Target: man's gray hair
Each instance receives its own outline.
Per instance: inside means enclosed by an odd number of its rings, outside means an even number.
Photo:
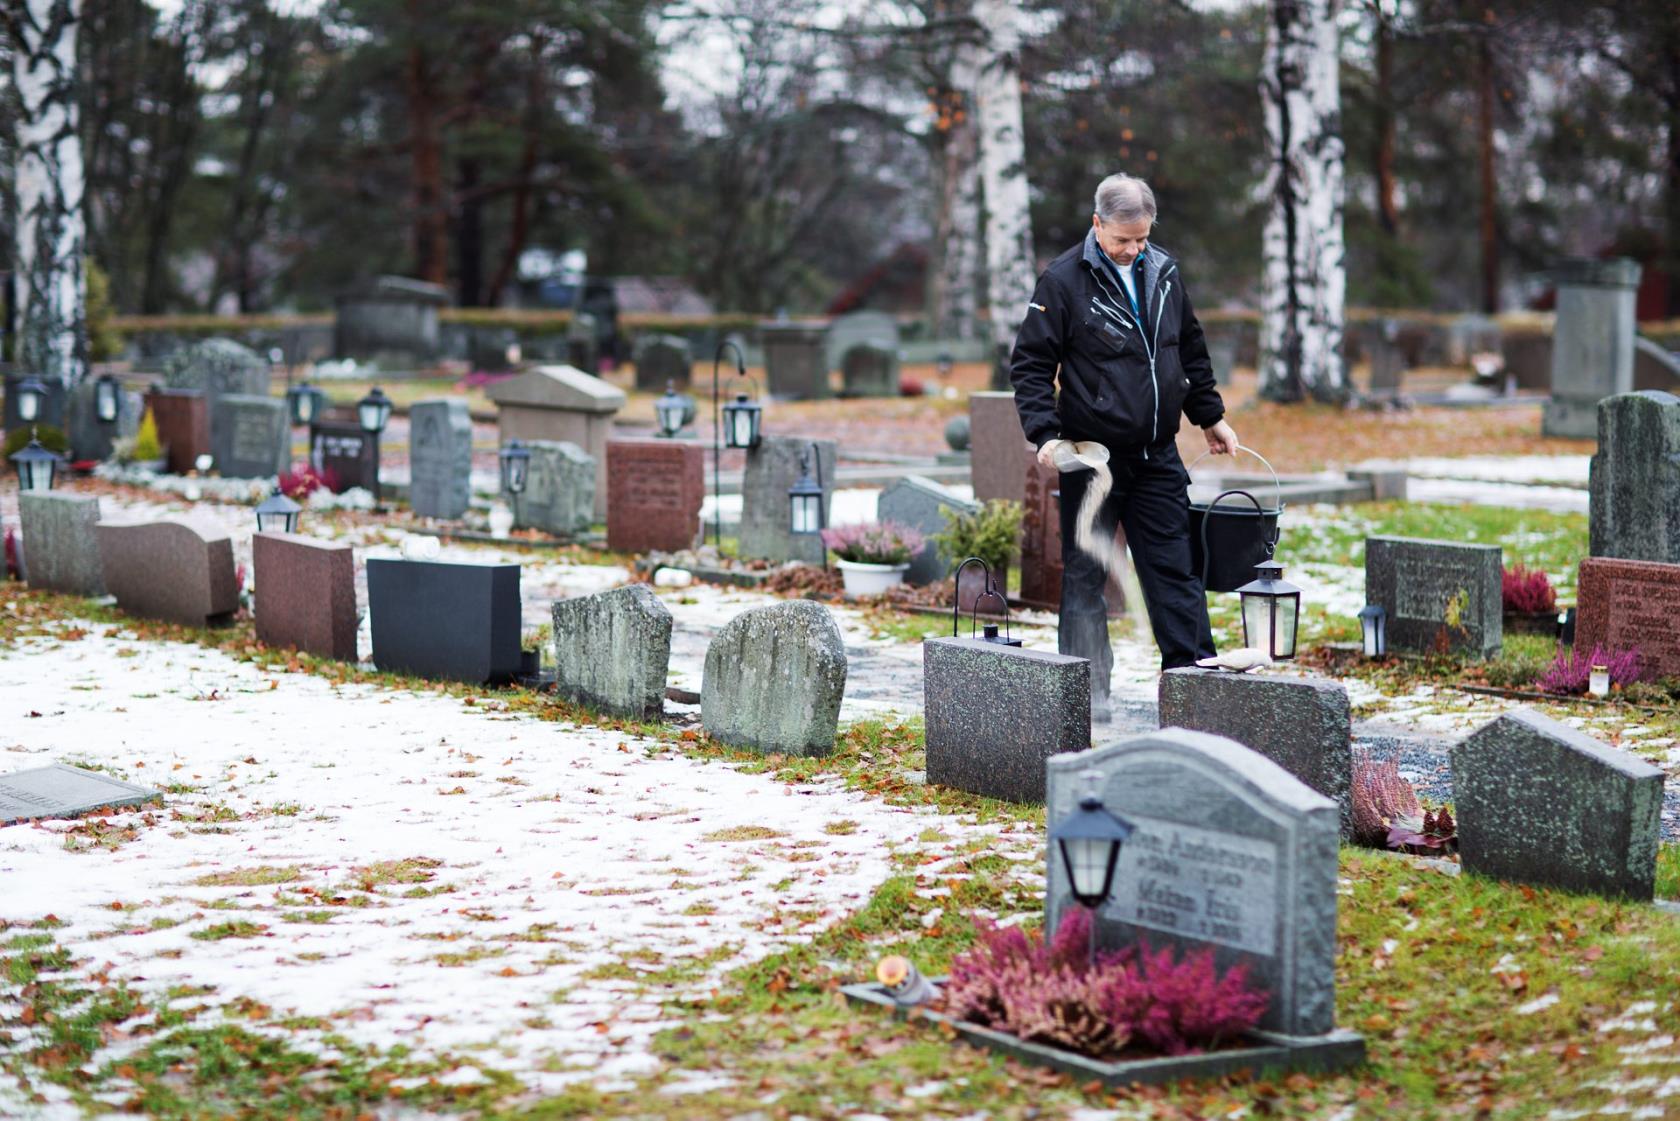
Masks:
[[[1141,179],[1122,173],[1116,173],[1104,179],[1098,186],[1095,193],[1095,213],[1105,223],[1114,222],[1127,225],[1146,220],[1153,224],[1157,214],[1156,200],[1150,187]]]

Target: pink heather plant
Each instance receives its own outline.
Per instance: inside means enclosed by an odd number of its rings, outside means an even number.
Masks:
[[[891,521],[853,524],[821,530],[823,544],[843,560],[860,563],[898,565],[907,563],[924,547],[925,537],[917,530]]]
[[[1644,673],[1637,647],[1626,651],[1605,650],[1601,645],[1595,645],[1590,655],[1583,657],[1577,647],[1566,654],[1560,650],[1553,665],[1533,684],[1541,692],[1563,695],[1581,695],[1587,691],[1592,665],[1601,664],[1607,666],[1611,684],[1625,686],[1643,679]]]
[[[1502,601],[1504,611],[1528,614],[1551,613],[1556,611],[1555,593],[1545,572],[1537,569],[1527,569],[1519,562],[1514,568],[1502,570]]]

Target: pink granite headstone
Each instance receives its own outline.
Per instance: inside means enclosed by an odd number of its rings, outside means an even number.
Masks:
[[[133,524],[99,522],[95,528],[107,592],[115,596],[119,607],[132,614],[196,626],[229,622],[239,606],[239,593],[230,538],[224,532],[203,528],[183,519],[164,519]]]
[[[252,538],[255,624],[258,638],[269,646],[286,647],[351,663],[357,659],[357,620],[352,547],[293,534],[259,533]]]

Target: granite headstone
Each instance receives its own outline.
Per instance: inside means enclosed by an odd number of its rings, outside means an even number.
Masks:
[[[897,352],[901,337],[897,318],[888,312],[865,309],[836,316],[828,325],[825,341],[825,363],[829,369],[843,368],[845,354],[855,345],[866,342]]]
[[[704,446],[696,442],[661,439],[624,439],[609,441],[606,447],[606,471],[608,476],[607,547],[614,552],[680,551],[694,546],[701,533],[699,512],[705,496]]]
[[[232,478],[262,478],[276,476],[290,466],[291,429],[286,402],[276,397],[225,393],[212,403],[211,446],[215,468],[222,476]]]
[[[259,639],[270,646],[287,647],[341,661],[355,662],[358,656],[355,570],[352,546],[291,534],[267,532],[252,535],[255,628]]]
[[[1578,569],[1575,647],[1580,655],[1588,655],[1597,645],[1609,650],[1625,651],[1637,648],[1642,668],[1657,677],[1680,676],[1680,630],[1674,623],[1680,615],[1680,565],[1593,557],[1583,559]],[[32,575],[34,558],[29,554]]]
[[[165,447],[167,471],[174,474],[185,474],[196,469],[198,457],[212,454],[210,424],[209,400],[203,391],[190,389],[167,389],[153,388],[145,396],[145,407],[152,411],[160,443]]]
[[[1666,392],[1650,390],[1609,396],[1597,404],[1599,446],[1589,465],[1589,552],[1593,556],[1680,564],[1680,398]]]
[[[364,431],[356,421],[323,420],[312,423],[310,429],[310,461],[315,471],[329,473],[335,493],[342,493],[353,488],[361,488],[377,494],[378,486],[379,443],[377,435]]]
[[[1025,503],[1025,487],[1029,466],[1034,462],[1036,449],[1026,440],[1012,392],[985,391],[971,394],[969,400],[970,426],[971,478],[975,500],[1003,499]]]
[[[1021,575],[1018,598],[1023,605],[1054,611],[1059,610],[1063,569],[1061,524],[1059,507],[1060,473],[1029,459],[1024,475],[1021,539]],[[978,452],[975,458],[977,464],[982,457]]]
[[[131,438],[136,435],[143,413],[142,394],[118,388],[118,410],[116,419],[109,423],[99,420],[97,413],[97,379],[88,377],[71,388],[66,406],[66,435],[70,442],[72,458],[76,460],[106,460],[112,455],[115,441],[120,438]]]
[[[1480,545],[1434,540],[1376,536],[1366,539],[1366,600],[1385,609],[1388,647],[1394,652],[1467,654],[1473,657],[1492,657],[1502,648],[1502,549],[1495,545]]]
[[[825,343],[827,324],[821,321],[791,321],[774,320],[759,322],[759,334],[765,362],[768,391],[774,397],[792,399],[823,399],[831,396]]]
[[[1558,297],[1551,360],[1551,399],[1545,404],[1541,431],[1548,436],[1589,439],[1598,433],[1597,404],[1606,397],[1632,391],[1636,298],[1642,266],[1629,258],[1567,260],[1553,273]]]
[[[410,459],[411,469],[410,504],[415,516],[458,520],[466,511],[470,502],[472,424],[466,402],[456,398],[420,400],[410,407]]]
[[[211,338],[191,344],[169,356],[163,367],[163,384],[170,389],[193,390],[203,393],[212,407],[223,394],[268,396],[271,371],[268,361],[254,351],[231,339]]]
[[[689,341],[682,336],[668,335],[652,335],[637,339],[635,351],[635,384],[637,389],[662,393],[670,383],[679,389],[687,388],[692,381],[693,353]]]
[[[937,483],[922,476],[910,475],[896,480],[881,491],[877,499],[876,520],[894,522],[917,530],[929,539],[911,561],[903,579],[912,586],[931,583],[944,577],[950,568],[931,539],[931,535],[946,530],[951,514],[973,514],[980,510],[979,504],[964,499]]]
[[[27,582],[30,587],[89,597],[103,596],[106,592],[95,525],[100,521],[100,503],[98,497],[52,492],[19,492],[18,499],[24,552],[27,559]]]
[[[196,626],[207,626],[230,621],[239,606],[239,592],[230,537],[223,530],[206,528],[182,518],[130,524],[102,521],[94,526],[107,593],[114,595],[120,608],[132,614]]]
[[[594,520],[597,464],[594,459],[575,444],[562,441],[528,441],[525,446],[531,453],[525,491],[511,498],[516,526],[534,528],[560,536],[572,536],[588,530]]]
[[[546,440],[576,444],[599,464],[605,461],[605,447],[613,427],[613,416],[627,402],[624,391],[590,374],[569,366],[539,366],[518,376],[490,386],[485,392],[498,406],[499,439],[503,444],[516,438],[523,441]],[[599,520],[606,517],[606,472],[597,472],[594,516]]]
[[[818,756],[832,752],[849,664],[840,630],[826,606],[807,600],[797,600],[749,609],[727,622],[710,642],[705,658],[702,687],[702,721],[707,734],[723,743],[771,753]]]
[[[368,604],[371,621],[373,660],[378,669],[478,684],[506,682],[521,670],[520,565],[512,564],[486,565],[374,558],[366,562]]]
[[[799,560],[811,564],[821,564],[826,552],[818,534],[798,535],[791,533],[789,491],[800,477],[805,462],[822,488],[825,525],[831,506],[837,467],[837,443],[832,440],[810,440],[796,437],[764,436],[757,447],[747,450],[742,488],[743,509],[740,527],[738,555],[744,558],[761,558],[776,562]]]
[[[611,714],[636,719],[657,719],[662,715],[670,655],[673,620],[671,612],[647,584],[636,583],[605,592],[554,602],[552,609],[552,629],[556,663],[556,685],[559,695]]]
[[[847,397],[896,397],[900,394],[899,375],[899,357],[896,348],[868,342],[854,344],[844,353],[841,364],[843,391]]]
[[[106,807],[131,807],[162,799],[159,791],[136,785],[96,772],[61,764],[52,765],[0,774],[0,826],[37,819],[76,817]]]
[[[388,356],[400,362],[423,362],[438,356],[440,344],[439,309],[450,304],[450,294],[447,288],[421,280],[389,275],[378,276],[337,297],[335,304],[334,344],[336,357],[379,358]]]

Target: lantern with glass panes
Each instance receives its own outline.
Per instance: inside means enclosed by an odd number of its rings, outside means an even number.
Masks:
[[[1362,608],[1358,614],[1362,635],[1362,653],[1367,659],[1386,656],[1386,611],[1382,606],[1371,604]]]
[[[279,486],[255,509],[258,532],[274,532],[291,534],[296,532],[302,507],[284,494]]]
[[[17,466],[20,490],[30,492],[45,492],[51,489],[57,467],[61,461],[60,457],[40,444],[38,440],[32,438],[24,448],[10,457]]]
[[[697,412],[693,398],[675,392],[674,382],[668,381],[666,391],[661,397],[656,400],[654,408],[660,435],[667,438],[675,438],[684,426],[692,420]]]
[[[721,544],[721,457],[723,447],[753,449],[759,445],[762,407],[743,392],[737,393],[733,402],[719,407],[719,372],[725,349],[733,350],[735,359],[735,377],[752,385],[755,398],[759,387],[745,372],[743,351],[733,339],[725,339],[719,345],[714,357],[712,396],[714,421],[714,540]]]
[[[113,424],[117,421],[120,408],[119,386],[115,377],[107,373],[97,378],[94,383],[95,418],[102,424]]]
[[[360,400],[357,406],[359,423],[363,430],[371,434],[381,433],[387,425],[392,409],[392,403],[379,387],[374,387],[369,394]]]
[[[39,419],[49,391],[45,383],[33,374],[26,377],[16,384],[17,406],[17,418],[23,423],[33,423]]]
[[[801,455],[801,468],[799,477],[789,490],[789,530],[794,535],[817,535],[824,527],[823,504],[823,488],[820,479],[821,472],[820,455],[816,462],[816,475],[812,474],[812,460],[814,448],[808,447]]]
[[[1244,646],[1264,650],[1274,661],[1292,659],[1295,654],[1301,589],[1282,579],[1282,566],[1274,560],[1268,559],[1256,565],[1257,578],[1238,588],[1244,631]]]
[[[1094,911],[1109,899],[1122,845],[1135,831],[1135,825],[1106,809],[1100,794],[1103,775],[1092,769],[1080,775],[1087,788],[1075,810],[1051,830],[1050,839],[1060,853],[1072,896],[1081,905]]]
[[[501,480],[501,491],[511,495],[519,495],[526,489],[531,452],[521,441],[513,439],[501,449],[498,456],[499,460]]]
[[[286,399],[292,426],[310,426],[326,407],[326,394],[321,390],[305,381],[286,389]]]

